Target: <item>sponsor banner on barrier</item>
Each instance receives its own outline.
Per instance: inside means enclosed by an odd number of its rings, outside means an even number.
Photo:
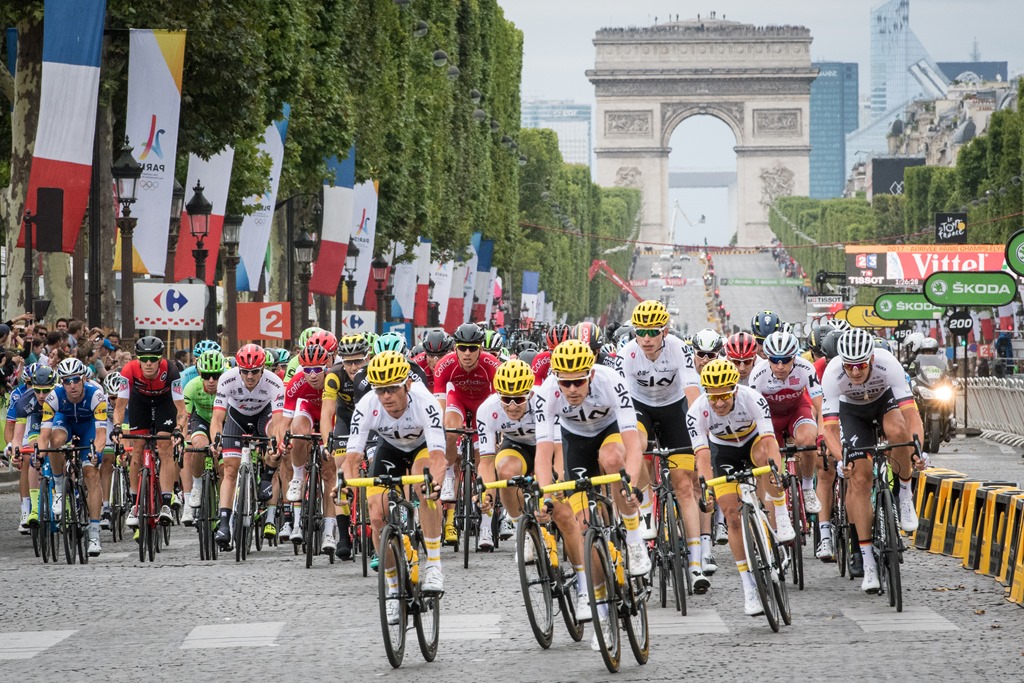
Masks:
[[[1017,283],[1015,277],[1005,271],[968,273],[962,272],[938,272],[929,276],[925,282],[923,292],[926,299],[935,305],[944,306],[1003,306],[1013,301],[1017,293]]]
[[[957,244],[936,244],[932,245],[850,245],[845,247],[847,283],[853,285],[918,287],[933,273],[942,271],[965,272],[995,271],[1005,269],[1004,245],[986,244],[977,245]]]
[[[878,296],[874,303],[875,312],[880,318],[891,321],[912,320],[931,320],[941,318],[944,308],[931,304],[921,293],[888,293]]]
[[[756,287],[777,286],[800,286],[804,285],[804,278],[751,278],[719,277],[718,281],[719,285],[726,286],[752,286]]]
[[[807,296],[806,301],[807,305],[814,308],[828,308],[835,304],[843,304],[845,301],[844,297],[840,295],[817,295],[815,296]]]
[[[657,287],[665,285],[680,286],[684,286],[688,283],[688,278],[672,277],[663,278],[641,279],[628,281],[629,286],[635,288],[651,286]]]
[[[140,329],[155,330],[202,330],[208,288],[201,284],[141,282],[136,282],[134,286],[135,308],[134,314],[136,327]]]
[[[290,338],[291,305],[287,302],[244,302],[237,304],[237,335],[238,339],[285,340]]]

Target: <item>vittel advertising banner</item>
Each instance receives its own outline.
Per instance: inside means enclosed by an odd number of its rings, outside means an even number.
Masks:
[[[917,287],[935,272],[969,272],[996,271],[1005,269],[1005,245],[932,244],[928,245],[854,245],[845,247],[847,283],[851,285],[898,286]]]

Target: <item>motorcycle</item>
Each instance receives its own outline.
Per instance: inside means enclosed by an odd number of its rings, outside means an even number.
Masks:
[[[935,355],[919,355],[916,360],[917,371],[912,379],[912,387],[925,431],[923,443],[924,450],[929,453],[938,453],[941,443],[950,441],[956,429],[956,419],[953,414],[956,392],[952,382],[947,373],[945,358]]]

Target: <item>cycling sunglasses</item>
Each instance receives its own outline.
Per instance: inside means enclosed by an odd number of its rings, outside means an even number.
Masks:
[[[642,329],[643,328],[635,330],[637,337],[656,337],[661,334],[663,330],[660,328],[654,328]]]
[[[215,380],[220,379],[221,373],[200,373],[200,377],[204,380]]]
[[[54,388],[53,387],[33,388],[34,393],[38,396],[44,396],[48,395],[50,391]]]
[[[522,405],[526,403],[529,397],[527,396],[500,396],[500,400],[502,404],[509,405]]]
[[[247,369],[239,368],[239,373],[243,375],[258,375],[263,372],[263,368]]]
[[[157,363],[162,360],[162,356],[139,356],[139,361],[142,363]]]
[[[729,357],[729,360],[733,363],[738,366],[744,366],[753,365],[755,361],[753,358],[749,359],[740,359]]]
[[[360,357],[357,358],[342,359],[343,366],[358,366],[362,365],[366,363],[366,357]]]
[[[326,366],[308,366],[303,368],[303,373],[310,374],[314,375],[322,373],[327,370]]]
[[[734,389],[733,391],[717,393],[708,393],[707,396],[708,400],[713,403],[715,402],[726,401],[734,397],[736,391]]]
[[[381,395],[392,394],[398,391],[403,388],[404,384],[398,384],[394,385],[384,386],[374,388],[374,392],[379,396]]]
[[[576,387],[582,387],[589,381],[589,377],[567,380],[558,379],[558,385],[563,388]]]
[[[60,382],[64,385],[72,385],[77,384],[83,381],[83,378],[80,376],[71,376],[73,377],[62,378]]]
[[[481,347],[478,345],[468,345],[460,344],[455,347],[457,351],[462,352],[466,352],[479,351]]]
[[[778,365],[784,365],[789,363],[793,361],[794,356],[768,356],[767,358],[770,363]]]
[[[716,352],[712,352],[694,351],[695,355],[701,358],[706,359],[713,359],[718,357],[720,355]]]
[[[869,360],[864,362],[854,363],[843,363],[843,367],[845,371],[856,370],[863,370],[868,368],[870,364]]]

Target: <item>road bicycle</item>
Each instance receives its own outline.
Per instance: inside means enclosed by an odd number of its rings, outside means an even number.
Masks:
[[[671,455],[693,455],[690,448],[663,449],[657,446],[649,451],[655,458],[655,480],[652,491],[655,499],[655,508],[657,536],[653,542],[652,567],[657,577],[661,607],[666,607],[670,590],[674,598],[676,607],[684,617],[687,613],[687,596],[693,593],[692,575],[689,570],[690,554],[680,505],[671,482],[670,473],[672,468]]]
[[[40,449],[36,443],[36,453],[41,454],[62,453],[65,458],[65,469],[62,492],[62,510],[57,514],[59,530],[63,540],[64,553],[67,564],[71,565],[77,562],[85,564],[89,561],[86,549],[89,524],[88,504],[81,459],[83,453],[89,453],[94,465],[99,465],[91,445],[77,446],[77,439],[57,448]]]
[[[125,521],[131,508],[131,497],[129,473],[127,463],[113,451],[108,456],[114,459],[109,493],[110,509],[110,528],[113,540],[117,542],[123,540],[125,527]]]
[[[34,448],[23,448],[22,453],[32,453],[31,460],[31,465],[39,470],[38,521],[34,524],[30,522],[30,530],[34,550],[37,557],[41,556],[44,563],[48,563],[51,557],[56,564],[58,551],[58,535],[60,531],[58,520],[54,517],[52,503],[54,488],[53,474],[48,457],[36,453]]]
[[[175,441],[175,449],[184,447],[181,438],[164,434],[151,433],[142,435],[121,434],[117,436],[117,452],[119,457],[132,449],[121,444],[123,440],[143,441],[143,452],[136,499],[138,523],[139,562],[155,561],[155,556],[160,550],[161,534],[169,534],[169,525],[160,521],[159,513],[162,503],[162,495],[159,479],[159,462],[156,444],[160,441]]]
[[[241,445],[241,456],[237,475],[231,521],[231,539],[234,546],[236,562],[245,561],[254,542],[258,551],[262,549],[262,530],[259,525],[260,513],[260,504],[258,500],[257,487],[263,463],[263,456],[268,447],[276,452],[276,438],[256,435],[242,435],[238,437]],[[222,436],[218,433],[214,446],[219,449]]]
[[[314,556],[320,553],[322,545],[324,527],[323,502],[325,492],[322,480],[322,466],[324,455],[321,435],[317,433],[305,435],[298,435],[287,432],[282,443],[287,450],[294,439],[310,442],[309,462],[305,472],[304,489],[300,518],[300,525],[302,529],[302,540],[293,540],[294,551],[297,556],[302,548],[305,552],[306,568],[311,568]],[[335,552],[327,554],[332,565],[335,561]]]
[[[475,430],[463,428],[452,429],[446,428],[444,432],[459,435],[460,439],[458,448],[460,459],[459,479],[454,510],[454,521],[458,536],[455,546],[456,553],[462,549],[464,569],[469,567],[470,545],[470,536],[476,536],[475,549],[479,547],[479,531],[482,515],[475,502],[475,484],[477,477],[472,438],[476,434]]]
[[[817,445],[800,446],[792,445],[785,445],[778,448],[784,459],[785,474],[783,478],[784,491],[789,516],[796,535],[793,540],[782,543],[788,548],[790,556],[790,566],[793,582],[800,590],[804,589],[805,578],[803,552],[809,534],[813,540],[811,520],[806,512],[801,478],[797,470],[797,453],[803,452],[820,451]]]
[[[199,539],[200,557],[201,561],[217,560],[219,547],[215,540],[216,528],[219,522],[219,478],[213,449],[209,446],[203,447],[188,447],[184,451],[196,454],[204,458],[204,471],[200,478],[200,505],[194,514],[193,525],[196,529]]]
[[[727,491],[716,491],[716,496],[728,493],[738,492],[740,496],[740,511],[746,561],[754,578],[765,616],[772,630],[778,633],[780,621],[790,626],[792,620],[784,570],[783,550],[756,495],[756,477],[771,474],[777,486],[782,487],[782,479],[773,461],[769,465],[740,471],[717,477],[707,481],[700,479],[701,491],[700,505],[703,510],[710,509],[707,499],[708,488],[729,487]]]
[[[426,567],[427,552],[422,531],[416,522],[416,511],[414,505],[402,495],[404,486],[422,485],[428,491],[432,485],[432,479],[428,469],[421,475],[384,475],[346,480],[342,477],[341,486],[356,488],[381,487],[388,500],[388,510],[378,545],[380,564],[378,575],[378,592],[380,616],[386,655],[393,668],[400,667],[404,658],[409,614],[412,618],[422,656],[429,662],[436,657],[439,637],[441,593],[428,593],[422,589],[420,579]],[[436,505],[433,500],[425,497],[425,505]]]

